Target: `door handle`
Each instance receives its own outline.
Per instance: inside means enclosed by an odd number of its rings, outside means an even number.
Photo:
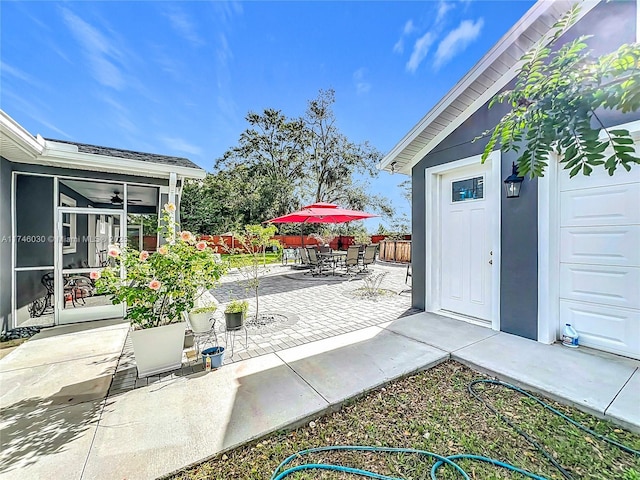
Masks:
[[[491,265],[493,264],[492,259],[490,259],[488,263]]]

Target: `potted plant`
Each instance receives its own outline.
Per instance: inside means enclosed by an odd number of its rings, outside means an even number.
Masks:
[[[127,248],[122,250],[116,245],[110,246],[108,253],[115,261],[115,266],[91,272],[91,278],[95,280],[98,293],[111,295],[111,301],[115,304],[124,303],[126,307],[126,318],[131,322],[131,335],[139,377],[143,377],[180,368],[186,325],[183,316],[192,309],[197,298],[215,285],[224,272],[224,266],[214,260],[213,250],[203,241],[197,241],[189,231],[178,231],[178,226],[173,217],[176,207],[170,203],[165,205],[163,213],[164,225],[160,234],[169,242],[161,246],[153,253]]]
[[[189,312],[189,322],[194,333],[199,333],[209,331],[212,324],[211,320],[214,314],[217,309],[217,305],[212,304],[192,309]]]
[[[225,307],[225,322],[227,330],[236,330],[240,329],[244,325],[244,321],[248,307],[248,301],[241,301],[233,300]]]

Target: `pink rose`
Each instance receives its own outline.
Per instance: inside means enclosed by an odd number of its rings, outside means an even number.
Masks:
[[[115,258],[119,256],[121,252],[119,248],[115,245],[110,245],[108,249],[108,255],[111,257]]]
[[[180,233],[180,239],[186,242],[192,240],[193,236],[190,231],[183,231],[181,232]]]
[[[159,247],[158,252],[159,253],[163,255],[166,255],[168,253],[168,249],[165,245],[161,245],[163,246]]]
[[[156,291],[159,290],[161,286],[161,282],[158,280],[154,279],[148,284],[149,288]]]
[[[146,251],[145,250],[141,251],[139,256],[139,260],[144,262],[145,261],[148,259],[149,255],[150,254]]]
[[[95,280],[99,279],[101,276],[101,272],[99,271],[94,271],[90,272],[90,279]]]
[[[202,251],[206,249],[207,248],[207,244],[206,241],[201,241],[197,242],[195,246],[196,246],[197,250]]]
[[[170,203],[165,204],[164,207],[165,211],[169,212],[167,213],[172,213],[176,211],[176,207],[174,203],[168,202]]]

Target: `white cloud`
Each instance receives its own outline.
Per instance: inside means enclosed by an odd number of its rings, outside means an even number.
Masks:
[[[98,98],[107,104],[111,110],[111,114],[109,117],[109,121],[119,126],[123,134],[124,133],[135,134],[139,133],[139,129],[133,120],[133,117],[129,109],[112,97],[106,94],[99,94]]]
[[[353,73],[353,78],[354,84],[356,88],[356,93],[359,95],[365,94],[369,92],[371,88],[371,84],[365,80],[365,76],[366,70],[365,68],[360,68]]]
[[[46,137],[54,136],[49,132],[54,132],[64,138],[71,139],[71,135],[56,126],[48,120],[49,115],[45,112],[50,111],[49,105],[45,102],[40,101],[31,94],[28,100],[12,91],[12,90],[3,85],[4,108],[10,107],[10,110],[20,111],[23,114],[28,116],[47,130],[32,132],[30,133],[39,133]]]
[[[184,11],[174,7],[169,11],[164,14],[169,20],[173,29],[182,37],[194,46],[201,46],[205,44],[204,40],[198,35],[196,27]]]
[[[187,142],[183,139],[178,137],[160,137],[160,140],[170,149],[176,151],[194,155],[201,155],[203,150],[199,147],[191,144]]]
[[[121,52],[99,30],[82,19],[64,7],[62,13],[65,23],[80,44],[91,67],[92,73],[95,79],[104,85],[120,90],[124,87],[125,83],[123,76],[118,66],[115,65],[115,61],[121,61],[123,56]]]
[[[416,31],[416,27],[414,24],[412,19],[408,19],[402,29],[402,33],[400,37],[393,47],[393,52],[401,55],[404,51],[404,38],[409,35],[410,35]]]
[[[443,40],[439,44],[435,54],[434,67],[437,69],[452,59],[456,55],[465,50],[469,44],[478,38],[485,22],[482,17],[476,21],[466,20],[461,22],[457,28],[449,32]]]
[[[400,38],[396,43],[393,48],[393,52],[396,53],[402,54],[404,51],[404,39],[402,38]]]
[[[438,7],[437,15],[436,20],[436,24],[439,24],[443,20],[447,13],[455,7],[454,3],[447,2],[443,0],[440,0]]]
[[[410,72],[415,72],[419,66],[426,56],[431,46],[436,39],[436,35],[430,31],[425,34],[421,37],[415,42],[413,50],[409,60],[406,65],[406,69]]]
[[[25,72],[8,64],[4,62],[0,61],[0,73],[4,76],[5,74],[11,76],[28,84],[34,87],[39,88],[46,88],[46,85],[45,85]]]
[[[416,29],[415,24],[414,26],[413,21],[414,20],[410,19],[405,23],[405,25],[403,29],[403,33],[404,35],[408,35],[414,32]]]
[[[229,60],[233,58],[233,53],[229,44],[227,37],[224,33],[220,33],[218,37],[219,41],[218,46],[216,50],[217,57],[220,63],[224,64],[226,66]]]
[[[241,2],[233,0],[229,1],[223,0],[219,1],[212,2],[212,3],[216,17],[221,22],[224,27],[228,27],[232,25],[233,20],[235,16],[239,16],[243,14],[243,8]]]
[[[48,121],[41,117],[36,114],[37,115],[30,115],[34,120],[41,124],[45,127],[55,132],[68,139],[72,138],[69,134],[62,130],[57,127]]]

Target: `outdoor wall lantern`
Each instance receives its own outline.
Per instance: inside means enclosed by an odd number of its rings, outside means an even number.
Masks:
[[[397,162],[395,161],[390,164],[390,173],[393,175],[395,173],[395,169]]]
[[[514,161],[512,164],[512,174],[504,180],[505,190],[507,198],[515,198],[519,197],[520,190],[524,177],[518,176],[518,169]]]

